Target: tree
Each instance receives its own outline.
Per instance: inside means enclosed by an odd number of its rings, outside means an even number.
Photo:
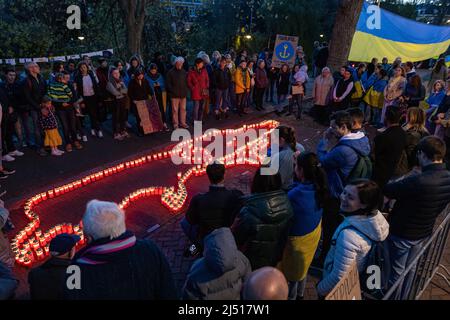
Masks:
[[[330,43],[330,47],[328,64],[332,70],[338,70],[339,67],[346,64],[347,62],[354,34],[356,30],[356,25],[360,16],[364,0],[341,0],[338,6],[338,9],[334,27],[333,28],[332,35]]]
[[[142,48],[142,37],[143,33],[146,14],[146,6],[151,2],[155,2],[151,0],[119,0],[120,6],[124,13],[125,24],[126,26],[127,32],[128,54],[141,54]]]

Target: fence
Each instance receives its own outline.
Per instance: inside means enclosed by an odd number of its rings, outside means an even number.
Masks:
[[[446,244],[450,226],[450,203],[441,215],[442,222],[438,226],[417,256],[397,281],[384,296],[382,300],[390,300],[397,291],[402,289],[401,285],[410,272],[414,272],[413,283],[410,290],[405,298],[409,300],[418,300],[422,295],[436,274],[444,279],[450,287],[450,282],[444,274],[438,272],[440,268],[445,271],[448,277],[450,277],[450,273],[445,266],[441,265],[442,256],[446,248]]]

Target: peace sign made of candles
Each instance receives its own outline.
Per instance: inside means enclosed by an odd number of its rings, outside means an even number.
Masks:
[[[161,151],[129,161],[117,165],[86,176],[80,179],[38,194],[27,200],[24,206],[24,213],[30,221],[23,229],[18,232],[11,242],[11,248],[15,256],[16,261],[20,266],[30,267],[36,262],[45,259],[49,254],[49,245],[51,240],[59,234],[64,233],[79,235],[81,239],[77,245],[78,249],[86,243],[81,222],[77,225],[66,223],[59,224],[44,232],[40,228],[40,217],[34,210],[36,206],[43,202],[74,191],[83,187],[133,168],[156,161],[166,159],[174,155],[180,156],[190,162],[189,155],[182,154],[182,147],[189,146],[192,154],[198,154],[199,151],[202,156],[201,164],[193,167],[183,173],[179,172],[177,176],[178,182],[176,187],[153,186],[137,190],[129,194],[119,203],[119,207],[124,210],[134,202],[147,197],[158,196],[163,206],[173,213],[177,213],[181,211],[186,203],[188,195],[186,183],[191,177],[198,177],[206,174],[206,168],[213,160],[212,156],[208,154],[206,149],[194,150],[194,140],[198,139],[203,140],[211,137],[211,133],[193,139],[179,143],[170,151]],[[238,129],[229,129],[221,130],[221,135],[234,134],[250,129],[267,129],[264,135],[250,141],[240,148],[234,148],[234,151],[217,160],[229,168],[244,164],[259,167],[264,160],[258,151],[262,145],[265,149],[269,144],[268,137],[279,124],[276,120],[268,120],[257,124],[245,125]]]

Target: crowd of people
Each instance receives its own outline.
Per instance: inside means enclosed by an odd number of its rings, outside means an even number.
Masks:
[[[432,85],[425,88],[412,63],[397,59],[391,66],[385,58],[380,65],[376,58],[369,64],[347,65],[334,75],[322,60],[328,47],[316,43],[313,58],[313,76],[322,71],[314,80],[312,117],[328,127],[315,150],[307,150],[298,144],[294,128],[279,126],[279,153],[267,155],[279,163],[279,172],[273,175],[263,175],[261,168],[255,172],[249,195],[225,187],[225,165],[218,163],[208,165],[209,191],[193,197],[180,227],[190,242],[184,255],[196,257],[181,292],[177,291],[168,262],[159,248],[149,240],[140,240],[126,228],[124,213],[116,204],[94,200],[88,203],[82,225],[89,245],[76,252],[77,237],[64,234],[53,239],[50,248],[52,259],[29,273],[31,299],[103,299],[272,300],[303,300],[309,271],[313,266],[323,271],[316,288],[318,296],[324,298],[356,263],[360,275],[366,275],[368,264],[374,260],[374,246],[385,245],[390,262],[386,288],[398,285],[393,299],[408,299],[416,267],[404,278],[404,273],[432,234],[436,220],[450,202],[450,173],[448,169],[450,146],[450,87],[444,62],[438,60],[432,71]],[[104,58],[95,72],[89,60],[71,65],[68,72],[61,63],[54,71],[48,84],[42,77],[36,64],[28,63],[23,83],[17,83],[15,71],[8,70],[6,86],[17,89],[7,92],[8,101],[27,101],[28,109],[17,117],[34,123],[33,131],[24,126],[24,139],[15,131],[20,142],[30,143],[29,136],[34,134],[33,142],[39,152],[46,155],[45,145],[56,157],[64,152],[57,148],[64,142],[66,152],[80,148],[87,139],[82,119],[89,116],[92,136],[103,137],[101,108],[112,113],[114,139],[121,140],[127,137],[128,108],[135,116],[139,127],[139,114],[136,110],[139,101],[153,99],[160,115],[161,130],[189,128],[186,109],[188,95],[193,103],[192,121],[202,121],[211,111],[219,121],[234,109],[242,117],[254,103],[256,110],[264,110],[264,101],[273,102],[277,115],[294,114],[300,119],[309,75],[303,52],[299,47],[295,68],[284,65],[278,69],[271,64],[269,50],[250,58],[245,50],[236,56],[214,52],[212,62],[206,53],[200,51],[191,69],[184,57],[173,57],[170,69],[158,53],[147,71],[138,57],[131,58],[128,69],[120,60],[112,68]],[[66,287],[66,268],[73,263],[81,269],[81,290],[71,290]],[[379,128],[372,142],[364,128],[369,124]],[[8,281],[13,293],[15,280],[6,270],[0,281]],[[6,103],[12,114],[23,105]],[[7,221],[8,211],[0,211],[0,223]],[[373,294],[362,280],[361,290]],[[20,128],[16,121],[11,129]],[[0,271],[9,267],[6,263]]]

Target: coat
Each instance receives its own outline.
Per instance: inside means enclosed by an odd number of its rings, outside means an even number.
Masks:
[[[167,73],[166,80],[166,91],[170,94],[171,98],[182,98],[180,99],[186,98],[188,94],[187,75],[186,71],[183,69],[179,70],[174,67]]]
[[[9,299],[13,298],[14,294],[15,291],[18,286],[19,282],[18,280],[14,278],[13,274],[11,269],[6,266],[0,261],[0,301]]]
[[[141,82],[141,84],[140,85],[138,80],[134,78],[130,82],[128,89],[128,96],[130,97],[131,101],[136,101],[149,100],[153,93],[153,91],[148,81],[144,78]]]
[[[0,263],[3,263],[6,267],[11,268],[13,268],[15,259],[11,250],[10,242],[7,236],[3,233],[2,228],[4,227],[9,216],[9,212],[6,208],[2,207],[0,207]]]
[[[417,156],[417,152],[416,148],[421,139],[430,135],[428,131],[424,130],[417,130],[413,128],[409,128],[409,129],[404,128],[404,129],[406,133],[406,144],[405,151],[407,156],[408,164],[409,169],[414,169],[412,168],[418,165]]]
[[[226,68],[223,70],[219,68],[218,68],[214,70],[213,75],[213,84],[214,88],[221,90],[225,90],[229,89],[231,81],[231,76],[230,71]]]
[[[327,151],[327,141],[323,139],[319,142],[318,149],[318,154],[322,167],[326,171],[331,195],[335,198],[339,198],[345,186],[345,181],[357,163],[358,159],[358,154],[351,148],[354,148],[359,151],[362,155],[368,156],[370,153],[370,147],[369,140],[362,131],[355,133],[351,133],[346,136],[342,137],[337,145],[329,151]]]
[[[261,194],[256,194],[245,197],[243,206],[238,215],[232,227],[236,242],[239,248],[250,261],[253,270],[266,266],[276,266],[281,259],[288,235],[290,223],[293,213],[292,208],[285,192],[280,190]]]
[[[315,79],[314,83],[313,92],[314,104],[320,106],[328,106],[331,101],[331,90],[333,89],[334,85],[334,80],[332,76],[327,77],[329,78],[324,78],[324,77],[320,75]]]
[[[304,280],[306,276],[313,259],[320,240],[322,230],[321,225],[323,210],[318,204],[315,197],[316,195],[314,184],[298,183],[287,194],[293,209],[293,218],[290,227],[289,236],[279,268],[285,274],[287,281],[299,281]]]
[[[235,190],[229,190],[224,187],[216,186],[210,186],[209,192],[197,195],[192,198],[186,213],[186,220],[192,225],[197,225],[199,228],[199,239],[203,239],[208,234],[214,230],[219,228],[231,226],[240,208],[240,197],[243,196],[242,192]]]
[[[70,290],[65,288],[65,298],[71,300],[176,300],[178,297],[176,288],[172,276],[171,270],[166,258],[159,248],[151,240],[137,240],[133,245],[112,254],[107,258],[107,262],[94,265],[80,262],[79,258],[82,252],[78,252],[73,264],[80,267],[81,275],[81,290]],[[110,244],[117,239],[112,240],[108,239],[100,239],[82,249],[84,253],[94,246]]]
[[[79,96],[84,98],[83,85],[83,76],[78,72],[75,77],[74,82],[76,85],[78,96]],[[93,86],[94,92],[97,96],[100,92],[100,91],[97,79],[93,72],[89,70],[88,73],[88,75],[90,76]]]
[[[408,169],[407,157],[406,153],[407,139],[405,131],[399,126],[393,126],[375,137],[374,142],[374,156],[373,179],[379,186],[384,187],[390,179],[395,178],[407,173]]]
[[[33,300],[64,300],[64,287],[66,283],[66,273],[67,269],[71,264],[71,260],[53,257],[41,266],[40,266],[31,270],[28,275],[28,281],[30,288],[30,298]]]
[[[287,72],[286,73],[280,72],[278,76],[277,83],[277,94],[280,95],[287,95],[289,92],[290,78],[290,74],[291,73]]]
[[[191,92],[191,99],[194,101],[199,101],[204,99],[209,96],[209,77],[206,68],[204,68],[199,72],[194,68],[189,71],[187,79],[187,83],[189,88]]]
[[[255,81],[255,87],[261,89],[267,88],[269,85],[269,81],[266,70],[262,69],[259,67],[257,67],[255,72],[256,76]]]
[[[229,228],[221,228],[215,230],[205,238],[203,257],[194,262],[187,277],[183,290],[183,299],[188,300],[240,300],[240,292],[247,277],[251,272],[251,268],[249,260],[238,250],[233,236]]]
[[[245,72],[241,67],[238,67],[234,73],[235,85],[236,94],[242,94],[246,92],[249,92],[251,88],[251,79],[249,71],[246,68]]]
[[[432,164],[422,169],[422,174],[413,175],[397,182],[388,184],[384,189],[384,193],[386,197],[397,200],[391,213],[389,219],[391,226],[391,234],[401,238],[413,241],[423,239],[428,237],[432,234],[436,219],[450,202],[450,171],[446,170],[445,164]]]
[[[371,248],[373,241],[379,242],[385,240],[389,233],[389,224],[383,216],[381,212],[377,211],[376,213],[370,216],[359,215],[346,217],[334,234],[331,240],[336,244],[331,246],[324,263],[323,277],[317,286],[317,291],[320,296],[326,296],[337,284],[350,269],[356,260],[358,270],[360,274],[365,273],[366,261]]]
[[[40,104],[47,91],[47,84],[43,77],[39,74],[36,79],[32,75],[27,75],[22,84],[22,90],[24,98],[24,102],[26,103],[27,107],[27,111],[32,111],[30,110],[39,111],[40,109]]]

